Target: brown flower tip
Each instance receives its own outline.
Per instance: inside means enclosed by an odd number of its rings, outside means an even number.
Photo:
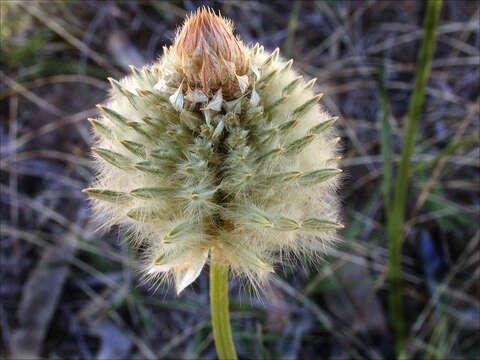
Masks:
[[[231,95],[239,88],[238,76],[246,75],[250,63],[249,54],[242,41],[233,34],[233,23],[217,14],[211,9],[203,7],[186,19],[184,24],[177,34],[171,53],[175,58],[174,64],[179,72],[183,74],[189,86],[202,89],[207,94],[212,94],[221,87],[224,94]]]

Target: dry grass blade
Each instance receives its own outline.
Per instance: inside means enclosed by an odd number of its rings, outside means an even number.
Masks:
[[[71,82],[76,83],[82,83],[94,86],[98,88],[104,90],[109,89],[105,82],[89,76],[80,74],[65,74],[63,75],[55,75],[44,78],[36,79],[28,82],[20,83],[11,83],[12,87],[6,90],[0,91],[0,100],[7,97],[24,92],[29,89],[40,87],[51,84],[63,83],[67,83]]]
[[[96,115],[98,112],[98,108],[91,108],[65,117],[59,121],[52,121],[41,127],[34,130],[30,131],[23,135],[9,142],[7,145],[0,147],[1,153],[8,153],[17,150],[32,140],[36,140],[40,137],[56,130],[62,127],[82,121],[86,120],[86,118]]]
[[[407,222],[407,227],[414,219],[424,204],[429,194],[436,182],[446,164],[448,160],[448,156],[444,156],[446,157],[441,158],[435,167],[430,178],[421,193],[417,200],[410,216],[410,218]],[[471,111],[468,117],[466,117],[450,142],[453,144],[457,143],[462,137],[464,133],[467,128],[478,114],[480,106],[480,102],[477,102],[475,107]]]
[[[117,77],[121,75],[111,64],[109,60],[97,52],[89,48],[86,44],[79,40],[71,34],[51,16],[43,11],[41,8],[34,3],[29,5],[21,2],[18,5],[37,18],[44,24],[72,45],[84,53],[94,61]]]
[[[58,116],[64,115],[63,111],[52,105],[48,102],[42,98],[30,91],[25,87],[14,80],[5,74],[0,69],[0,75],[5,81],[15,92],[24,96],[31,101],[52,114]]]

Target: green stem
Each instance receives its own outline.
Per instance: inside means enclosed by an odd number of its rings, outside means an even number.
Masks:
[[[211,315],[214,338],[218,356],[220,360],[236,360],[237,356],[233,342],[229,314],[228,285],[228,267],[225,265],[211,263],[210,268],[210,299]]]
[[[442,0],[427,0],[427,8],[424,20],[424,32],[420,50],[418,56],[414,87],[409,106],[408,116],[399,169],[396,179],[392,213],[388,218],[388,226],[389,248],[390,255],[389,264],[390,295],[389,304],[397,357],[404,357],[404,330],[401,282],[401,258],[403,235],[402,227],[404,220],[409,172],[409,164],[414,145],[415,137],[424,99],[426,85],[429,77],[432,57],[435,45],[437,25],[442,4]]]

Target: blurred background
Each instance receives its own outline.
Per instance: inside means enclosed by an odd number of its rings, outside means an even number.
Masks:
[[[162,55],[162,47],[169,45],[186,14],[205,4],[235,21],[237,34],[248,44],[259,42],[270,50],[280,46],[282,56],[295,59],[295,68],[308,77],[318,77],[317,90],[326,93],[321,103],[341,119],[337,123],[345,153],[341,165],[347,175],[340,191],[344,220],[343,243],[328,251],[319,267],[305,266],[289,272],[279,269],[270,289],[261,299],[241,291],[242,284],[231,282],[231,315],[235,341],[241,359],[377,359],[393,357],[392,325],[388,311],[388,248],[383,190],[392,183],[384,173],[384,164],[397,166],[411,93],[425,10],[424,1],[184,1],[1,1],[0,106],[0,219],[1,231],[0,254],[0,356],[9,358],[134,359],[214,359],[216,355],[210,326],[207,271],[178,298],[172,289],[140,281],[132,255],[115,228],[106,234],[98,234],[90,223],[87,197],[79,191],[91,180],[89,149],[92,141],[87,117],[97,116],[96,104],[105,100],[109,75],[117,79],[130,72],[128,65],[149,64]],[[480,6],[479,1],[444,1],[438,29],[438,37],[410,171],[402,265],[406,347],[411,359],[480,359],[480,339],[479,125]]]

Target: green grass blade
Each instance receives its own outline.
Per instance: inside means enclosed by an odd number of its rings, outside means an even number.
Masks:
[[[409,174],[409,164],[414,145],[417,128],[424,101],[426,85],[430,74],[431,63],[435,45],[437,27],[442,4],[442,0],[428,0],[424,23],[424,32],[420,50],[418,55],[414,86],[409,105],[408,117],[402,151],[400,164],[395,183],[395,188],[392,211],[388,219],[388,227],[389,249],[390,254],[389,265],[390,296],[389,301],[390,315],[393,328],[393,334],[397,357],[404,356],[404,325],[401,282],[401,257],[403,236],[402,229],[404,220]]]

